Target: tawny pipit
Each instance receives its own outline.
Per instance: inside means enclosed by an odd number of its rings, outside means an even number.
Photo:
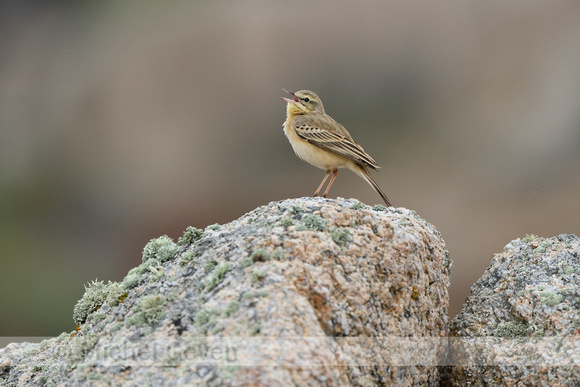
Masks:
[[[316,167],[326,170],[327,173],[313,196],[317,196],[332,172],[332,177],[323,195],[325,198],[334,181],[340,168],[348,168],[370,184],[383,200],[387,206],[391,206],[388,198],[371,176],[368,167],[376,170],[381,167],[356,143],[345,128],[325,113],[321,100],[314,92],[306,90],[294,92],[282,89],[290,94],[292,99],[281,98],[287,102],[287,118],[283,127],[286,135],[298,157]]]

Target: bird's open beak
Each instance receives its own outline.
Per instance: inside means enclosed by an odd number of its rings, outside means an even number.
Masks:
[[[282,89],[285,91],[290,94],[290,95],[292,98],[292,100],[287,98],[282,97],[280,98],[286,101],[286,102],[294,104],[300,101],[299,100],[296,96],[295,96],[293,92],[286,89]]]

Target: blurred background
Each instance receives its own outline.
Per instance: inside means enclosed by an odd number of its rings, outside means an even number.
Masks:
[[[282,131],[285,112],[282,88],[314,90],[323,100],[327,113],[343,124],[383,169],[373,175],[395,205],[412,209],[440,230],[455,263],[451,284],[451,318],[458,313],[471,285],[510,240],[532,234],[548,237],[580,230],[580,3],[528,1],[440,2],[331,1],[309,2],[235,1],[138,1],[3,1],[0,10],[0,336],[47,336],[73,330],[72,310],[89,280],[121,280],[127,271],[141,262],[141,250],[149,239],[167,234],[176,239],[189,224],[199,228],[215,223],[226,223],[269,201],[312,195],[325,173],[297,159]],[[373,190],[350,171],[342,171],[329,196],[354,197],[370,205],[382,202]]]

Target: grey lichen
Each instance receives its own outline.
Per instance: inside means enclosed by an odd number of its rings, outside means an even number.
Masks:
[[[366,205],[365,205],[359,201],[359,202],[356,203],[351,206],[351,208],[357,210],[362,209],[366,207]]]
[[[79,325],[83,324],[87,319],[89,315],[100,308],[106,300],[110,306],[117,306],[121,298],[125,293],[124,288],[117,283],[109,281],[107,284],[101,281],[94,280],[85,287],[85,292],[83,296],[75,305],[73,311],[73,319],[76,324]]]
[[[302,224],[306,229],[314,231],[323,231],[327,223],[328,222],[318,215],[314,215],[310,214],[312,215],[307,215],[302,218]]]
[[[182,264],[186,264],[191,262],[195,260],[196,255],[194,250],[188,250],[182,255],[180,263]]]
[[[216,223],[215,224],[209,225],[206,228],[206,230],[211,231],[216,231],[220,230],[222,226],[220,224]]]
[[[113,333],[119,330],[124,327],[125,323],[120,321],[116,323],[111,327],[109,332],[112,333]]]
[[[548,291],[543,291],[540,295],[540,301],[544,304],[549,306],[553,306],[559,303],[563,300],[563,296],[560,294]]]
[[[252,273],[251,278],[251,282],[254,283],[266,277],[267,275],[268,274],[264,271],[260,270],[254,270]]]
[[[158,280],[162,278],[163,277],[165,273],[163,268],[159,262],[158,262],[154,265],[149,266],[149,271],[151,272],[151,276],[154,280]]]
[[[538,236],[534,234],[526,234],[524,238],[523,237],[522,242],[527,243],[529,243],[538,238]]]
[[[498,325],[494,333],[496,337],[515,338],[525,336],[527,326],[525,324],[509,322],[502,322],[498,324]]]
[[[197,327],[208,323],[210,327],[214,326],[217,322],[217,317],[220,313],[217,308],[208,308],[197,312],[194,317],[194,323]]]
[[[375,211],[387,211],[387,207],[383,205],[379,204],[375,205],[373,207],[374,212]]]
[[[237,301],[232,301],[226,308],[224,312],[224,316],[227,317],[229,317],[233,315],[239,308],[239,302]]]
[[[344,247],[347,242],[349,241],[350,237],[350,231],[347,229],[335,227],[333,227],[329,229],[330,234],[333,240],[338,246],[343,247]]]
[[[97,344],[98,338],[96,334],[88,334],[84,336],[77,336],[72,339],[72,343],[69,350],[66,355],[66,358],[71,365],[83,360],[88,352]]]
[[[214,270],[214,269],[217,265],[217,261],[213,260],[210,260],[206,262],[203,268],[205,273],[209,273]]]
[[[184,232],[183,236],[178,238],[177,244],[181,246],[185,246],[190,245],[194,243],[198,240],[202,238],[204,234],[203,230],[195,228],[196,227],[188,226]]]
[[[575,265],[571,265],[569,266],[565,266],[563,269],[563,273],[567,275],[573,274],[577,271],[577,267],[573,266]]]
[[[256,334],[260,332],[262,328],[262,326],[261,322],[256,322],[250,329],[251,334]]]
[[[296,215],[302,212],[303,210],[303,208],[299,206],[294,205],[290,207],[289,210],[291,214]]]
[[[106,300],[109,305],[113,307],[118,305],[121,302],[127,297],[127,291],[123,285],[116,282],[111,282],[111,280],[108,284],[108,292]]]
[[[141,277],[138,272],[134,271],[131,270],[123,280],[121,284],[124,290],[127,291],[134,288],[135,287],[139,284]]]
[[[284,248],[280,247],[276,247],[272,253],[272,258],[279,261],[283,260],[285,256],[285,252]]]
[[[167,235],[163,235],[163,236],[153,239],[148,242],[144,248],[142,256],[142,262],[146,262],[151,259],[156,260],[160,262],[164,262],[169,260],[175,257],[179,250],[179,246],[169,237]]]
[[[280,222],[280,226],[284,227],[288,227],[294,225],[294,220],[288,217],[284,217]]]
[[[546,241],[544,242],[534,250],[534,252],[539,253],[543,253],[551,246],[552,242],[550,241]]]
[[[270,259],[270,253],[266,250],[262,248],[258,248],[251,254],[250,258],[251,258],[253,262],[262,262],[266,261]]]
[[[207,276],[205,283],[205,290],[211,290],[221,283],[225,277],[226,273],[231,269],[227,262],[219,265],[215,269],[211,274]]]
[[[138,326],[153,325],[166,315],[166,298],[160,294],[151,294],[143,297],[138,303],[134,314],[127,318],[126,322],[126,326],[131,326],[133,325]]]

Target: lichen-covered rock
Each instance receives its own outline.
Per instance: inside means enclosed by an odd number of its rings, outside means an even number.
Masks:
[[[143,264],[132,270],[121,283],[94,283],[86,289],[92,297],[80,301],[75,309],[81,326],[76,335],[66,334],[39,344],[17,344],[0,350],[1,383],[82,385],[87,384],[139,385],[145,383],[160,385],[202,384],[207,385],[307,385],[438,384],[437,362],[443,348],[430,345],[405,360],[399,338],[441,338],[446,336],[450,261],[439,233],[412,211],[378,206],[371,208],[354,200],[310,198],[269,203],[228,224],[210,226],[203,231],[190,227],[176,244],[168,237],[156,238],[143,252]]]
[[[580,238],[573,235],[562,235],[548,239],[531,236],[510,242],[502,253],[494,255],[490,266],[471,289],[471,293],[459,315],[452,321],[450,329],[450,348],[447,362],[450,366],[450,381],[456,385],[576,385],[580,379]]]

